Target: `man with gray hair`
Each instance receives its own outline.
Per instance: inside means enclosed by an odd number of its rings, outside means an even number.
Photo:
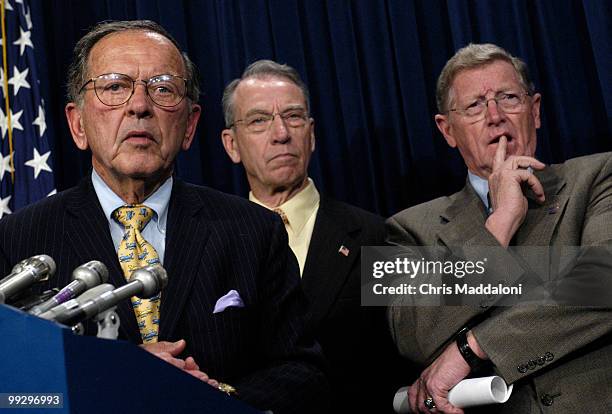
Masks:
[[[7,274],[15,263],[34,254],[47,253],[57,261],[56,277],[42,289],[68,284],[73,269],[92,258],[104,262],[110,270],[110,281],[116,286],[123,286],[134,270],[148,264],[162,263],[168,274],[168,284],[159,297],[119,302],[120,337],[139,345],[180,369],[260,409],[271,410],[276,414],[321,412],[327,408],[327,382],[321,368],[323,362],[317,342],[305,333],[306,302],[300,289],[297,263],[289,250],[283,224],[277,216],[242,199],[206,188],[187,184],[172,176],[176,154],[191,147],[200,115],[197,76],[189,59],[180,52],[177,42],[159,25],[150,21],[118,21],[98,24],[76,44],[68,85],[69,102],[65,110],[73,140],[79,149],[91,151],[93,170],[78,186],[46,199],[0,221],[0,274]],[[139,367],[126,367],[137,381],[152,381],[156,379],[140,378]]]
[[[436,125],[449,145],[458,149],[468,169],[467,183],[461,191],[402,211],[388,220],[389,242],[401,246],[435,246],[449,255],[461,247],[495,247],[508,266],[487,274],[488,282],[505,283],[502,277],[512,271],[521,276],[531,273],[524,257],[509,246],[610,246],[612,239],[612,158],[608,152],[574,159],[558,165],[546,165],[534,158],[540,118],[541,95],[535,91],[524,63],[501,48],[491,44],[472,44],[461,49],[447,62],[438,80]],[[464,413],[448,401],[449,390],[469,375],[499,375],[515,389],[506,404],[484,408],[482,412],[511,413],[565,413],[610,412],[612,408],[612,371],[608,368],[612,360],[612,314],[609,308],[528,305],[498,306],[484,300],[477,306],[403,307],[399,301],[389,309],[390,327],[400,353],[426,367],[407,393],[412,412]],[[594,261],[575,266],[570,273],[599,271],[609,274],[607,263]],[[551,258],[539,257],[546,263]]]
[[[311,116],[308,89],[294,68],[268,60],[260,60],[248,66],[239,79],[235,79],[226,86],[223,97],[226,128],[222,133],[222,139],[226,152],[234,163],[243,163],[250,187],[249,200],[278,213],[283,219],[289,238],[289,245],[299,262],[304,290],[311,303],[309,322],[330,364],[333,401],[333,412],[384,412],[390,405],[394,390],[385,368],[395,351],[384,325],[384,315],[381,308],[361,308],[360,303],[360,247],[364,245],[380,245],[385,241],[384,222],[381,218],[356,207],[336,201],[319,193],[307,170],[315,145],[314,121]]]

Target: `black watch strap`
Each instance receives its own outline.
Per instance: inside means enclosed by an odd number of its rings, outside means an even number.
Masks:
[[[457,346],[461,355],[470,367],[472,371],[482,366],[485,361],[477,356],[473,351],[469,345],[467,338],[467,333],[468,329],[464,328],[457,334],[456,341]]]

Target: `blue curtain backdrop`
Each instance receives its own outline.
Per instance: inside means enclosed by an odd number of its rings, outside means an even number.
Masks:
[[[35,32],[40,76],[46,77],[47,114],[55,136],[52,155],[58,191],[74,185],[90,168],[89,155],[78,151],[73,145],[64,117],[66,70],[73,46],[89,26],[106,19],[153,19],[168,29],[200,68],[203,91],[200,101],[204,110],[193,149],[179,157],[177,172],[181,178],[243,196],[249,190],[241,168],[231,164],[222,147],[219,134],[223,127],[220,99],[224,85],[240,74],[245,66],[258,59],[269,58],[296,67],[310,87],[316,128],[317,148],[309,172],[322,192],[386,216],[412,205],[456,190],[464,184],[465,169],[457,152],[447,146],[435,126],[435,81],[442,67],[455,50],[471,42],[494,42],[526,60],[543,99],[543,126],[539,134],[538,156],[545,162],[556,162],[586,154],[612,150],[611,128],[612,96],[610,77],[612,70],[612,2],[607,0],[477,1],[386,0],[212,0],[198,1],[128,0],[104,1],[34,0],[31,4],[33,21],[42,29]]]

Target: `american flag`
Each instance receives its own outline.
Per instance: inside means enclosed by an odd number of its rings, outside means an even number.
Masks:
[[[40,92],[39,75],[35,58],[35,46],[32,40],[32,34],[35,29],[32,24],[31,13],[28,0],[0,0],[2,24],[2,66],[0,72],[1,99],[0,104],[0,130],[2,137],[0,160],[0,217],[15,211],[28,204],[55,193],[50,146],[51,132],[47,127],[45,119],[45,104]]]

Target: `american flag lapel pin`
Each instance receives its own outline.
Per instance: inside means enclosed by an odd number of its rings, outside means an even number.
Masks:
[[[341,245],[338,251],[338,252],[346,257],[349,255],[350,251],[346,246],[342,245]]]

